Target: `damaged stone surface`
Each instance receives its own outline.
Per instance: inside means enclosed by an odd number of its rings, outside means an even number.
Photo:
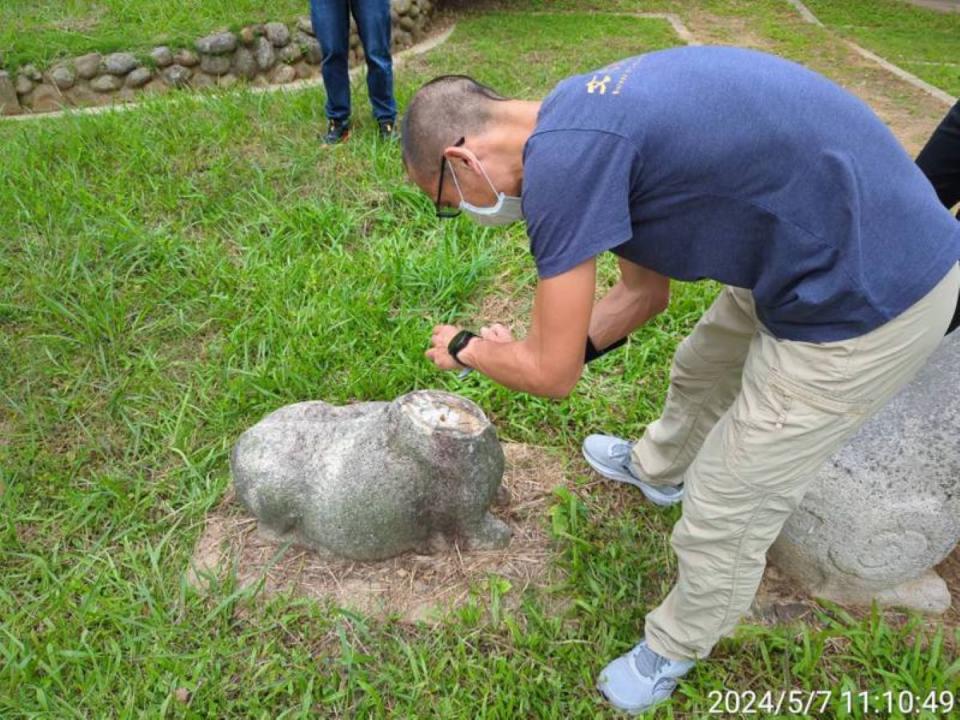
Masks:
[[[505,458],[492,425],[474,403],[456,395],[434,391],[416,391],[390,402],[369,402],[340,407],[321,402],[296,403],[273,412],[239,438],[230,458],[237,499],[258,519],[261,530],[331,556],[356,560],[380,560],[411,551],[428,554],[456,544],[467,550],[503,547],[510,541],[510,528],[488,511],[500,487]]]
[[[549,529],[555,487],[575,484],[569,478],[570,467],[564,455],[538,446],[504,443],[505,471],[493,510],[509,527],[513,535],[507,547],[467,553],[456,547],[430,555],[407,553],[377,562],[360,562],[321,556],[305,548],[280,542],[265,536],[237,501],[232,488],[206,516],[203,529],[185,573],[186,582],[203,593],[225,582],[235,582],[237,587],[254,587],[259,600],[281,595],[307,598],[325,605],[330,604],[367,616],[414,623],[442,621],[452,609],[491,598],[484,586],[493,579],[507,593],[496,597],[501,609],[517,607],[530,593],[560,583],[564,572],[556,561]],[[541,598],[559,613],[568,607],[567,601],[550,592]]]
[[[772,562],[802,585],[809,594],[848,604],[869,604],[875,598],[880,604],[904,606],[938,614],[949,608],[951,599],[945,582],[931,569],[945,558],[960,540],[960,407],[955,400],[960,381],[960,331],[945,339],[916,378],[873,418],[821,470],[797,511],[790,517],[768,554]]]

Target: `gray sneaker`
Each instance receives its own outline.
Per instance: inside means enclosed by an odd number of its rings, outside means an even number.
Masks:
[[[686,674],[695,664],[695,660],[672,660],[660,655],[648,647],[644,639],[630,651],[605,667],[598,678],[597,687],[607,700],[617,709],[632,714],[638,714],[651,706],[668,698],[677,686],[677,679]]]
[[[587,437],[583,443],[582,450],[584,457],[594,470],[606,478],[630,484],[639,488],[650,501],[659,506],[669,506],[681,501],[683,494],[683,484],[672,486],[661,486],[650,484],[637,476],[630,463],[632,444],[620,438],[614,436],[593,434]]]

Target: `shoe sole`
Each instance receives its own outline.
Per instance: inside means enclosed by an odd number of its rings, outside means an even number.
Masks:
[[[640,489],[646,498],[655,505],[665,507],[674,505],[682,500],[682,492],[678,494],[665,494],[653,486],[638,480],[631,475],[613,470],[590,456],[584,447],[582,449],[583,457],[596,472],[605,478],[631,485]]]
[[[647,712],[653,708],[660,706],[670,700],[670,698],[659,699],[648,705],[640,706],[627,706],[621,705],[609,696],[605,690],[605,685],[599,682],[594,686],[605,702],[617,711],[632,716],[636,716]]]
[[[636,706],[630,706],[620,705],[608,695],[601,683],[597,683],[595,686],[598,692],[605,701],[619,712],[632,716],[644,714],[656,707],[660,707],[672,699],[670,696],[655,700],[650,705]]]

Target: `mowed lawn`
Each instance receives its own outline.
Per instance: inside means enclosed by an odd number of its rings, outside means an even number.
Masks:
[[[808,5],[826,26],[837,31],[904,69],[956,96],[960,96],[960,13],[945,13],[909,4],[903,0],[809,0]]]
[[[521,311],[536,278],[522,229],[483,230],[465,220],[437,222],[430,201],[403,179],[397,148],[379,143],[359,84],[354,139],[334,151],[320,146],[323,94],[223,95],[212,101],[162,99],[128,113],[0,125],[0,537],[0,717],[280,717],[594,718],[608,713],[592,686],[600,667],[636,642],[646,614],[670,588],[675,569],[667,538],[680,509],[659,510],[620,488],[582,488],[593,477],[574,474],[574,486],[557,493],[550,518],[563,585],[524,596],[516,612],[498,612],[502,583],[481,584],[472,603],[438,628],[377,621],[297,598],[264,599],[227,584],[202,597],[187,588],[182,577],[207,512],[230,485],[226,455],[240,432],[280,405],[312,398],[336,403],[390,399],[416,388],[437,387],[462,393],[482,405],[503,439],[550,446],[575,459],[583,434],[604,429],[635,437],[656,416],[665,393],[671,353],[717,292],[712,284],[677,284],[669,312],[635,334],[625,350],[592,365],[569,400],[551,401],[510,393],[481,378],[437,374],[422,356],[434,322],[512,320],[484,315],[482,306]],[[922,629],[917,618],[896,627],[876,613],[860,621],[826,606],[817,626],[745,627],[685,679],[672,704],[655,712],[656,717],[704,717],[716,690],[809,690],[958,689],[954,631]],[[508,94],[538,98],[563,76],[677,42],[668,24],[658,20],[599,15],[532,15],[470,15],[447,44],[398,72],[401,104],[423,80],[442,73],[468,72]]]

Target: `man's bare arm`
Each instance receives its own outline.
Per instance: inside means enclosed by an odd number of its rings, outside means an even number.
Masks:
[[[495,337],[498,333],[485,332],[485,338],[472,340],[459,354],[461,361],[510,389],[551,397],[563,397],[569,394],[581,375],[588,330],[594,346],[601,349],[624,337],[666,308],[669,300],[669,279],[628,261],[620,259],[621,279],[598,303],[593,304],[596,270],[595,260],[591,259],[568,272],[538,283],[535,297],[531,330],[526,339],[515,341]],[[444,370],[459,367],[446,350],[447,344],[460,328],[446,325],[434,328],[431,349],[425,354]]]
[[[665,310],[669,302],[669,278],[629,261],[619,258],[621,278],[594,307],[589,326],[589,335],[596,348],[603,349],[645,324],[649,319]]]
[[[582,373],[587,332],[592,310],[596,271],[595,260],[591,259],[566,273],[538,282],[534,302],[530,332],[522,341],[502,342],[479,339],[472,340],[458,356],[465,364],[476,369],[500,384],[512,389],[550,397],[564,397],[570,393]]]

